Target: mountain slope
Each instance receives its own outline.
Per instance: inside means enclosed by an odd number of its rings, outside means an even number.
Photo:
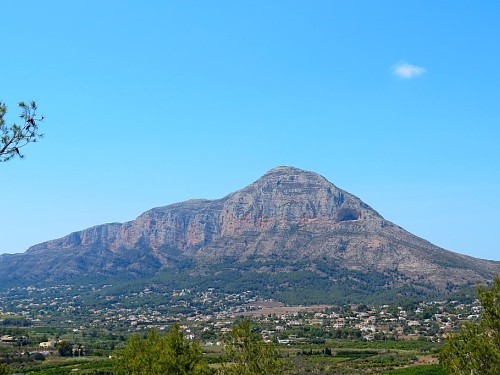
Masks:
[[[25,283],[41,280],[60,282],[88,277],[150,277],[160,272],[181,273],[186,277],[207,277],[229,269],[237,275],[250,272],[257,277],[272,274],[289,275],[293,272],[306,271],[325,279],[334,287],[341,277],[345,282],[356,279],[361,283],[377,274],[386,289],[403,286],[419,287],[421,292],[438,291],[489,280],[500,270],[500,263],[477,259],[445,250],[409,233],[385,219],[369,206],[353,195],[335,186],[318,174],[290,167],[278,167],[269,171],[254,183],[219,200],[193,200],[148,210],[132,222],[100,225],[31,247],[26,253],[5,256],[0,259],[0,281],[6,284]]]

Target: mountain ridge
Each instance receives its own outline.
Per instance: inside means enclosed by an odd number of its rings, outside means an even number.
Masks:
[[[195,199],[146,210],[133,221],[98,225],[32,246],[24,253],[0,259],[0,280],[11,284],[15,280],[28,282],[41,278],[53,282],[82,278],[90,274],[104,278],[120,275],[128,277],[151,277],[162,271],[178,272],[180,265],[190,264],[184,271],[188,278],[219,272],[218,267],[224,267],[240,272],[294,272],[306,269],[328,278],[334,286],[335,274],[341,271],[383,274],[391,286],[423,282],[429,290],[446,291],[491,280],[494,274],[500,272],[500,263],[479,259],[448,251],[410,233],[386,219],[359,198],[337,187],[319,174],[292,167],[280,166],[270,170],[254,182],[242,189],[215,200]],[[249,264],[249,270],[242,271],[237,267]]]

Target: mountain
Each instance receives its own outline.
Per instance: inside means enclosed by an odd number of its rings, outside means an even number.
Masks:
[[[387,220],[358,198],[334,185],[318,174],[291,167],[276,167],[250,185],[219,200],[191,200],[149,210],[130,222],[99,225],[61,238],[36,245],[21,254],[4,255],[0,257],[0,285],[17,285],[41,282],[48,283],[79,282],[86,280],[143,280],[151,278],[157,282],[168,282],[174,285],[208,285],[245,290],[251,286],[292,301],[297,296],[317,296],[313,300],[344,298],[362,299],[374,295],[434,295],[489,281],[500,271],[500,263],[478,259],[442,249],[408,232]]]

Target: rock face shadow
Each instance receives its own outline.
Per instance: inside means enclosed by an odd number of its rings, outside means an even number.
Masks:
[[[357,210],[349,208],[342,208],[338,211],[337,216],[337,221],[340,222],[348,221],[352,221],[360,219],[360,214]]]

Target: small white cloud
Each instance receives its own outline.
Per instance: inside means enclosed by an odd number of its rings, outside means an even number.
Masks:
[[[401,78],[408,79],[419,76],[425,73],[426,72],[425,68],[413,65],[406,62],[400,62],[392,67],[393,74]]]

